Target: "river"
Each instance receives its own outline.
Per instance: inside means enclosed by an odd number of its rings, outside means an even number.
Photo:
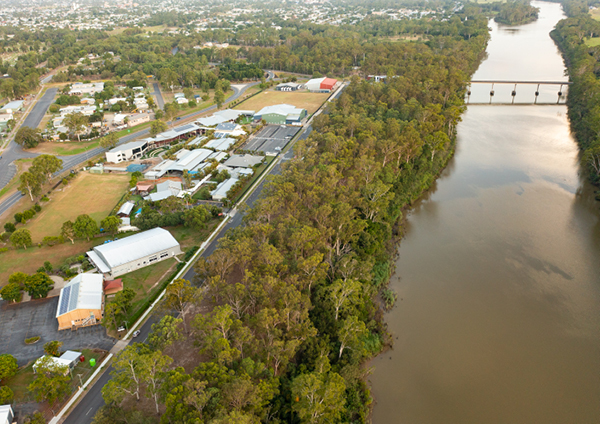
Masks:
[[[375,405],[373,413],[374,424],[557,423],[600,423],[600,203],[593,200],[593,189],[580,174],[578,148],[569,130],[565,106],[537,106],[469,106],[458,128],[457,153],[432,189],[417,203],[409,215],[390,286],[398,293],[398,303],[385,317],[394,339],[394,347],[371,362],[374,370],[370,378]],[[548,33],[563,16],[559,3],[532,2],[541,9],[538,21],[511,29],[491,22],[492,36],[487,50],[488,56],[472,79],[566,80],[563,61]]]

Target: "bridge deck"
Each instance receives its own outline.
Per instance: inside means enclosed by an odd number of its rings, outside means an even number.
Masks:
[[[473,83],[502,84],[527,84],[538,85],[536,84],[543,85],[570,85],[573,83],[569,81],[513,81],[491,80],[474,80],[469,83]]]

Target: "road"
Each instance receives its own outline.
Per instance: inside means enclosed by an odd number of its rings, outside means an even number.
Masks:
[[[56,87],[48,89],[40,99],[29,113],[21,126],[26,126],[32,128],[37,128],[42,120],[54,98],[58,90]]]
[[[164,110],[164,100],[158,83],[153,83],[154,92],[150,94],[155,96],[157,100],[157,104],[159,108],[159,109]]]
[[[12,179],[16,172],[16,167],[13,163],[15,160],[25,158],[38,156],[38,154],[24,151],[21,147],[11,140],[7,148],[2,154],[0,161],[0,190]],[[75,167],[104,152],[106,150],[100,146],[77,155],[67,156],[59,156],[63,161],[63,170],[69,169]],[[23,195],[17,191],[0,203],[0,216],[21,199]],[[224,103],[228,103],[238,99],[250,87],[260,83],[257,82],[244,85],[242,88],[233,87],[234,93]],[[121,137],[118,144],[122,144],[149,134],[149,127],[137,132]],[[181,121],[209,112],[217,109],[216,104],[201,110],[181,117]],[[37,103],[25,120],[26,123],[32,114],[37,110]],[[43,101],[50,90],[56,90],[50,88],[38,103]],[[35,116],[30,119],[32,123],[37,116],[37,111]]]
[[[101,394],[101,390],[110,378],[109,372],[113,370],[112,366],[106,370],[95,384],[91,386],[79,403],[68,416],[63,424],[90,424],[97,410],[105,404]],[[205,257],[210,256],[218,246],[218,241],[229,229],[237,227],[242,224],[243,216],[241,213],[237,213],[223,228],[211,243],[200,256]],[[134,340],[139,341],[145,341],[151,331],[151,326],[155,321],[154,316],[140,327],[141,334]],[[263,179],[246,201],[249,207],[252,207],[260,195],[267,179]],[[290,149],[278,162],[271,170],[269,175],[278,175],[281,171],[281,163],[290,160],[293,156],[293,150]],[[183,278],[193,282],[195,272],[192,266],[186,273]],[[307,138],[313,128],[308,126],[298,139],[303,139]]]

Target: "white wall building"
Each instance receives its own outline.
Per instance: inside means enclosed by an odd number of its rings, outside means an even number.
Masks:
[[[14,420],[14,413],[10,405],[0,405],[0,424],[13,424]]]
[[[179,243],[176,240],[167,230],[160,228],[155,228],[122,239],[98,246],[94,247],[92,251],[87,252],[87,254],[93,264],[104,274],[108,274],[113,278],[175,256],[182,253]]]
[[[123,144],[124,145],[117,146],[110,150],[105,153],[105,155],[107,162],[116,163],[137,159],[141,158],[147,149],[148,143],[142,140],[143,141],[136,141]]]
[[[104,82],[99,82],[97,83],[74,83],[71,87],[70,92],[69,90],[69,95],[82,95],[84,94],[93,96],[96,93],[98,93],[104,90]]]

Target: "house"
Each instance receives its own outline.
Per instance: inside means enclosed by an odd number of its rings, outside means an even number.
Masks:
[[[227,198],[227,194],[232,187],[239,181],[237,178],[231,178],[224,181],[219,184],[216,189],[211,192],[212,199],[218,201],[223,200]]]
[[[16,100],[8,103],[2,107],[0,109],[0,113],[14,113],[14,112],[22,110],[24,101],[20,100]]]
[[[11,113],[4,113],[0,114],[0,127],[4,127],[8,126],[8,121],[12,120],[13,118],[13,114]]]
[[[367,78],[367,80],[377,82],[385,82],[385,81],[387,78],[387,76],[385,75],[368,75]]]
[[[69,95],[83,95],[83,94],[92,96],[96,93],[98,93],[104,90],[104,82],[99,82],[97,83],[74,83],[69,91]]]
[[[322,77],[324,78],[317,78],[309,80],[305,85],[308,90],[312,92],[331,92],[337,83],[337,79]]]
[[[181,98],[185,98],[185,97],[184,93],[175,93],[174,96],[175,99]]]
[[[119,217],[126,217],[130,215],[135,205],[134,202],[129,201],[122,204],[124,205],[121,206],[116,214]]]
[[[123,284],[122,279],[117,279],[113,280],[108,280],[104,282],[104,291],[105,295],[110,295],[115,294],[123,290]]]
[[[80,113],[86,116],[91,116],[96,110],[96,106],[84,105],[82,106],[68,106],[61,108],[60,109],[60,113],[62,117],[67,116],[65,115],[76,113]]]
[[[135,159],[141,158],[146,151],[148,147],[148,143],[142,139],[141,141],[137,141],[126,143],[120,146],[117,146],[110,150],[105,153],[105,155],[107,162],[118,163],[123,161],[127,161]]]
[[[102,320],[104,308],[103,283],[103,276],[99,274],[87,273],[83,273],[78,275],[70,281],[61,289],[56,316],[59,330],[68,329],[75,327],[83,327],[97,324]]]
[[[151,193],[143,199],[148,200],[155,202],[158,201],[163,200],[171,196],[179,196],[182,190],[182,183],[178,181],[167,180],[156,185],[157,190],[155,193]]]
[[[43,359],[49,357],[54,364],[60,366],[65,366],[68,368],[65,373],[65,375],[77,365],[80,361],[82,353],[80,352],[68,350],[59,357],[54,357],[45,355],[37,359],[32,367],[35,374],[39,365]]]
[[[81,104],[88,105],[95,105],[95,99],[93,98],[82,98],[80,102]]]
[[[138,233],[109,243],[94,247],[92,251],[86,252],[91,261],[101,272],[110,276],[113,278],[175,256],[182,253],[179,243],[175,239],[167,230],[160,228],[155,228],[150,230]]]
[[[12,409],[11,405],[0,405],[0,424],[13,424],[14,420],[14,413]]]
[[[299,122],[307,115],[306,109],[296,108],[295,106],[287,104],[281,104],[264,107],[254,115],[253,119],[258,121],[263,120],[270,124],[291,124]]]
[[[129,117],[128,126],[131,127],[144,123],[149,122],[150,120],[150,115],[146,113],[136,113],[138,114],[134,114]]]
[[[245,168],[251,168],[256,165],[262,163],[264,157],[260,156],[255,156],[248,154],[242,155],[234,155],[224,162],[223,165],[234,168],[240,167]]]
[[[275,90],[280,91],[287,91],[287,92],[300,90],[303,86],[300,84],[289,82],[291,83],[284,83],[278,84],[275,88]]]
[[[117,113],[117,114],[114,115],[113,121],[113,125],[117,126],[122,125],[123,125],[126,118],[130,115]]]
[[[188,100],[184,97],[180,97],[175,99],[178,105],[179,104],[187,104],[188,102]]]

